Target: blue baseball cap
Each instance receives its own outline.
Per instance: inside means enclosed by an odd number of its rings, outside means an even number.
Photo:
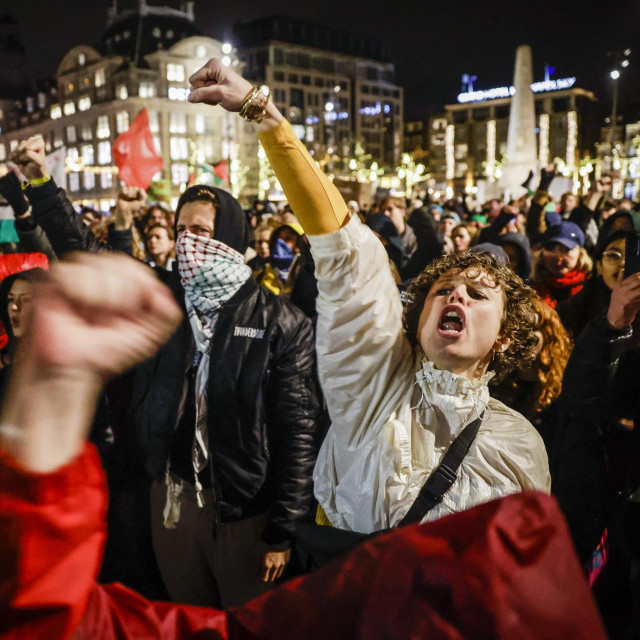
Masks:
[[[542,237],[542,246],[548,246],[554,244],[561,244],[571,250],[577,246],[584,247],[585,237],[583,232],[577,224],[567,221],[562,221],[561,223],[550,226],[545,232]]]

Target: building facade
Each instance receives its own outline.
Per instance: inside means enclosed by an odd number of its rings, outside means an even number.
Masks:
[[[637,201],[640,197],[640,120],[626,124],[618,124],[614,129],[610,126],[602,127],[595,160],[595,176],[597,180],[603,172],[611,172],[613,179],[612,194],[614,198],[627,198]]]
[[[403,90],[394,83],[394,65],[384,61],[379,42],[373,39],[280,17],[271,17],[235,26],[234,36],[240,56],[245,66],[245,75],[253,81],[266,83],[272,90],[274,102],[290,121],[295,131],[318,161],[329,165],[328,170],[341,170],[358,140],[374,161],[383,166],[396,167],[400,157],[402,140]]]
[[[431,117],[428,126],[430,165],[434,189],[458,193],[473,191],[481,181],[492,185],[499,180],[506,153],[512,87],[486,91],[479,91],[459,94],[458,103],[445,105],[445,112]],[[559,159],[560,169],[566,177],[578,176],[581,159],[592,152],[599,135],[595,96],[591,92],[575,87],[575,77],[564,81],[546,81],[532,85],[535,95],[536,131],[538,143],[538,163],[543,167]]]
[[[111,8],[107,28],[98,47],[78,46],[71,49],[60,62],[55,78],[48,88],[14,99],[0,101],[0,163],[6,160],[12,149],[23,139],[38,134],[44,136],[47,153],[64,147],[66,155],[66,188],[73,202],[107,210],[115,201],[119,188],[117,170],[112,155],[113,144],[118,135],[125,131],[141,109],[146,108],[157,149],[163,158],[164,170],[157,177],[169,184],[170,198],[174,205],[194,166],[227,161],[231,168],[232,189],[237,192],[247,185],[235,167],[256,162],[257,141],[251,125],[219,108],[187,103],[188,77],[211,57],[224,58],[228,64],[240,66],[229,45],[201,35],[194,24],[193,3],[185,3],[180,11],[166,7],[152,7],[140,2],[137,8],[119,13]]]

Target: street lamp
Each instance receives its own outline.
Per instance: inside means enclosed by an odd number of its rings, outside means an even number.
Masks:
[[[613,148],[615,141],[615,129],[617,122],[618,91],[618,87],[619,85],[618,80],[620,77],[620,70],[615,69],[610,72],[610,76],[613,82],[613,96],[612,105],[611,124],[609,140],[611,147]]]

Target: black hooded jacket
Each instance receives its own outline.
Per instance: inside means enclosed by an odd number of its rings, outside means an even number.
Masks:
[[[264,289],[250,278],[220,310],[210,349],[210,367],[207,392],[209,429],[210,463],[204,472],[215,494],[218,522],[231,522],[267,512],[267,524],[261,538],[268,544],[281,548],[289,547],[296,521],[307,516],[312,502],[312,472],[318,448],[316,432],[320,409],[314,371],[315,354],[313,325],[296,306]],[[121,408],[116,428],[117,469],[124,483],[140,472],[141,463],[156,481],[162,481],[182,417],[189,418],[189,404],[194,402],[192,385],[195,345],[187,314],[180,327],[156,355],[140,365],[128,376],[126,387],[131,394],[126,403],[120,398],[112,404]],[[63,190],[47,195],[32,189],[30,195],[35,217],[50,238],[63,246],[53,248],[62,254],[68,251],[65,228],[71,228],[74,249],[97,250],[94,242],[83,245],[68,217]],[[213,190],[218,200],[214,237],[244,254],[249,240],[246,218],[237,201],[224,191]],[[184,310],[184,291],[177,271],[156,270],[159,277],[167,284]]]

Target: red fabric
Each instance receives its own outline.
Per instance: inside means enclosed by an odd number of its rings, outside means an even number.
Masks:
[[[49,268],[49,261],[45,254],[37,252],[31,253],[17,253],[0,255],[0,282],[10,275],[34,268],[39,267],[45,270]],[[8,338],[6,331],[2,322],[0,322],[0,349],[4,348],[8,343]]]
[[[7,276],[33,268],[39,267],[45,270],[49,268],[49,263],[46,255],[38,252],[32,253],[19,253],[0,255],[0,281],[4,280]]]
[[[164,640],[207,638],[229,640],[279,640],[283,638],[372,640],[393,638],[543,640],[547,639],[604,640],[605,635],[570,542],[566,526],[554,500],[540,493],[517,494],[423,526],[414,526],[384,535],[311,575],[290,582],[228,613],[210,609],[150,602],[120,585],[101,586],[94,583],[104,536],[105,487],[97,456],[90,446],[83,456],[57,473],[40,477],[22,473],[0,456],[0,636],[4,638],[67,638],[101,640],[152,638]]]
[[[588,275],[588,273],[575,269],[562,276],[548,276],[543,283],[535,284],[533,288],[535,289],[545,303],[555,309],[559,300],[568,298],[578,293],[583,287]]]
[[[148,189],[154,175],[163,168],[162,158],[156,153],[152,133],[150,129],[148,113],[145,107],[140,111],[127,131],[118,136],[113,145],[114,158],[119,170],[120,179],[128,185],[144,189]]]

